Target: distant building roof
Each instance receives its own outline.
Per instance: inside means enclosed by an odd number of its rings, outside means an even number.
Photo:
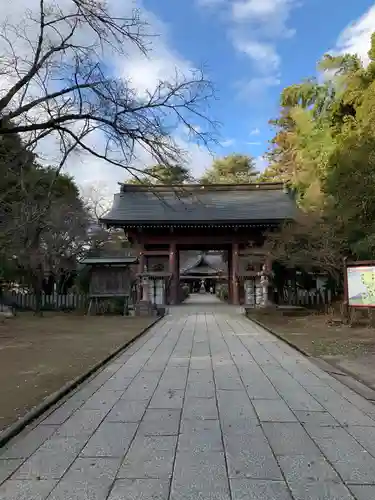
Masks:
[[[120,193],[115,194],[112,209],[100,220],[107,224],[128,226],[203,223],[217,224],[224,223],[255,223],[278,222],[295,218],[297,214],[297,208],[293,198],[282,183],[258,183],[260,184],[216,185],[148,186],[122,184]]]
[[[181,270],[181,275],[189,275],[187,274],[195,275],[199,274],[206,275],[213,275],[224,270],[226,268],[226,264],[224,263],[222,255],[217,255],[204,253],[200,253],[197,257],[193,257],[185,263],[184,267]]]

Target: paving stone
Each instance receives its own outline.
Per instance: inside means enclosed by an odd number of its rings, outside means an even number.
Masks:
[[[228,370],[225,369],[221,370],[214,369],[215,379],[216,388],[220,390],[239,391],[244,390],[244,386],[237,370],[238,369]]]
[[[349,488],[357,500],[374,500],[375,496],[375,485],[350,485]]]
[[[195,453],[179,451],[176,456],[176,460],[173,479],[172,481],[171,500],[230,500],[228,480],[226,473],[224,453],[214,452]]]
[[[305,388],[319,386],[323,386],[327,383],[324,380],[320,379],[317,375],[312,372],[308,370],[297,369],[293,369],[291,373],[294,378]]]
[[[190,366],[193,370],[210,369],[211,367],[211,357],[209,356],[203,356],[197,357],[199,356],[195,357],[191,357],[190,362]]]
[[[78,458],[63,478],[52,492],[48,500],[101,500],[106,499],[116,475],[116,473],[120,463],[120,459],[100,458]]]
[[[366,452],[361,455],[349,460],[332,462],[333,466],[341,476],[344,482],[352,484],[370,484],[375,485],[375,459]]]
[[[266,422],[261,425],[268,439],[273,451],[277,455],[295,455],[318,456],[322,454],[300,423],[274,423]]]
[[[212,398],[215,397],[215,387],[213,381],[201,381],[197,382],[188,382],[186,390],[186,397]]]
[[[177,409],[181,410],[183,405],[184,395],[184,391],[179,389],[161,389],[157,388],[150,402],[149,407],[151,409]]]
[[[24,459],[0,459],[0,484],[6,479],[22,464],[23,460]]]
[[[133,381],[122,396],[122,399],[131,400],[150,400],[157,386],[162,372],[155,372],[150,373],[146,372],[141,372]]]
[[[346,486],[342,484],[331,482],[301,482],[291,483],[289,484],[294,500],[355,500]]]
[[[96,410],[109,411],[120,398],[124,391],[109,391],[102,388],[97,391],[94,395],[90,397],[82,407],[82,410]]]
[[[324,409],[321,404],[317,401],[302,388],[297,388],[299,389],[288,387],[284,389],[280,389],[278,386],[279,391],[283,398],[290,408],[294,411],[323,411]]]
[[[190,397],[185,399],[183,410],[183,419],[218,419],[218,413],[216,399],[214,398],[200,398]]]
[[[249,374],[242,372],[241,375],[244,385],[250,399],[272,399],[276,400],[280,398],[280,396],[273,386],[264,375],[259,375],[253,376]]]
[[[118,478],[131,478],[135,479],[148,478],[169,479],[172,474],[177,440],[177,436],[142,436],[137,436],[127,454],[118,473]]]
[[[139,433],[146,436],[155,435],[176,435],[179,433],[179,429],[181,412],[178,410],[168,410],[148,409],[139,427]]]
[[[50,414],[50,415],[42,421],[43,425],[59,425],[63,423],[77,410],[85,403],[81,400],[75,400],[71,398],[63,404]]]
[[[259,419],[260,421],[269,422],[296,422],[297,418],[283,400],[264,400],[256,399],[253,403]]]
[[[319,447],[327,458],[332,462],[342,461],[343,462],[348,461],[353,462],[363,455],[367,454],[365,449],[353,438],[345,428],[337,427],[322,427],[309,424],[305,426],[305,427],[310,436]]]
[[[56,483],[56,481],[36,480],[7,480],[0,488],[0,496],[1,500],[46,500]]]
[[[190,368],[189,372],[188,377],[188,383],[211,382],[213,383],[213,372],[211,367],[210,365],[209,369],[201,369],[199,370]]]
[[[107,412],[107,410],[98,410],[78,409],[56,432],[57,437],[75,437],[85,442],[100,424]]]
[[[144,365],[143,370],[145,372],[162,372],[167,364],[170,356],[169,353],[163,356],[159,356],[156,354],[153,355],[148,362]]]
[[[286,479],[290,482],[305,481],[330,481],[341,482],[336,472],[324,457],[325,456],[320,456],[314,457],[302,455],[297,455],[293,456],[278,456],[278,462]]]
[[[43,444],[31,457],[27,459],[14,475],[14,479],[57,479],[61,478],[69,467],[77,457],[83,446],[81,441],[73,437],[67,438],[52,437]]]
[[[245,434],[224,435],[225,451],[230,477],[235,478],[239,477],[246,478],[282,480],[281,471],[276,461],[273,453],[260,427],[257,427]]]
[[[352,436],[370,453],[375,457],[375,428],[364,427],[354,426],[350,426],[345,429],[350,433],[351,437]]]
[[[113,374],[113,371],[106,370],[102,370],[87,381],[85,383],[82,387],[82,389],[86,389],[90,390],[94,389],[98,390]]]
[[[260,429],[261,425],[257,419],[249,419],[245,417],[244,418],[221,420],[220,422],[222,430],[224,436],[230,437],[231,435],[251,433],[256,428]]]
[[[168,365],[163,374],[160,380],[158,388],[171,389],[176,389],[185,390],[186,384],[188,373],[188,367],[173,367]]]
[[[243,418],[257,420],[257,416],[254,407],[245,391],[226,391],[221,390],[217,391],[220,420],[224,422],[239,420]]]
[[[255,500],[293,500],[285,483],[281,481],[272,481],[240,479],[231,479],[230,483],[232,495],[232,500],[246,500],[250,499]]]
[[[99,390],[97,384],[93,384],[93,380],[92,382],[85,383],[81,386],[68,398],[66,402],[68,403],[79,402],[83,404],[94,394]]]
[[[205,451],[224,451],[221,429],[220,428],[219,421],[215,420],[199,420],[196,419],[192,420],[184,420],[182,424],[178,444],[178,449],[182,451],[202,452]]]
[[[375,405],[370,401],[375,400],[375,390],[373,390],[352,378],[346,375],[335,375],[339,380],[332,377],[325,382],[339,394],[352,403],[358,408],[368,414],[374,419],[374,415],[370,415],[375,412]],[[350,382],[350,388],[339,381],[342,380],[349,384]]]
[[[168,362],[168,365],[172,367],[188,367],[190,363],[190,357],[189,355],[183,356],[179,356],[175,355],[171,357]]]
[[[371,418],[349,401],[341,396],[330,387],[327,386],[323,387],[313,387],[309,389],[310,392],[333,417],[342,425],[374,426],[375,422]]]
[[[104,422],[137,422],[141,421],[146,409],[147,403],[146,401],[134,401],[124,400],[120,399],[114,406],[105,418]]]
[[[294,412],[297,418],[301,423],[306,424],[310,424],[318,426],[339,426],[340,424],[327,412],[322,412],[300,411],[298,410]]]
[[[123,457],[128,449],[138,427],[138,423],[108,422],[103,422],[92,436],[81,453],[82,456],[91,457]]]
[[[27,433],[22,433],[17,437],[9,442],[5,447],[0,450],[0,459],[15,458],[27,458],[34,452],[55,432],[56,428],[55,426],[39,425]]]
[[[168,500],[169,496],[169,482],[156,479],[120,479],[115,481],[114,486],[107,500]]]
[[[126,378],[121,375],[115,374],[109,379],[105,382],[101,388],[102,391],[120,391],[124,392],[131,383],[133,379],[134,378]]]

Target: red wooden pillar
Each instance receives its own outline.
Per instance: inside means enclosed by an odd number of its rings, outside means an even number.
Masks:
[[[176,244],[175,242],[171,242],[169,246],[169,271],[171,275],[170,299],[170,304],[177,304],[178,300],[178,269],[177,265],[178,265],[177,253]]]
[[[238,243],[232,243],[232,274],[231,278],[232,284],[232,303],[235,305],[239,305],[240,302],[239,297],[239,284],[238,280],[239,270],[239,247]]]
[[[142,299],[142,287],[141,282],[142,284],[142,279],[140,275],[144,272],[145,262],[144,247],[143,245],[139,247],[138,266],[138,275],[137,298],[137,302],[140,302]]]
[[[228,289],[228,303],[232,303],[233,302],[232,297],[232,248],[230,247],[228,251],[227,260],[227,264],[228,268],[226,284]]]
[[[266,305],[271,305],[274,301],[274,297],[273,286],[271,286],[273,280],[272,279],[272,258],[268,255],[266,255],[265,264],[267,273],[269,277],[269,283],[268,288]]]

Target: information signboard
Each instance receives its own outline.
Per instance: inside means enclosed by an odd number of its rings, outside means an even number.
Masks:
[[[346,267],[347,289],[348,305],[351,307],[375,307],[375,264],[373,265],[351,265]]]

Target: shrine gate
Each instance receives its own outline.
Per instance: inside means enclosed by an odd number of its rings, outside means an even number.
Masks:
[[[258,184],[204,185],[197,184],[176,186],[166,185],[142,185],[122,184],[119,193],[115,194],[112,209],[101,219],[107,226],[123,228],[128,238],[139,254],[138,278],[146,277],[165,284],[165,300],[171,304],[177,304],[180,299],[179,288],[180,252],[186,250],[224,250],[228,256],[227,275],[229,300],[231,304],[249,303],[255,299],[255,286],[261,271],[269,271],[272,265],[263,248],[265,233],[279,227],[285,221],[295,219],[297,209],[292,193],[281,183],[256,183]]]

